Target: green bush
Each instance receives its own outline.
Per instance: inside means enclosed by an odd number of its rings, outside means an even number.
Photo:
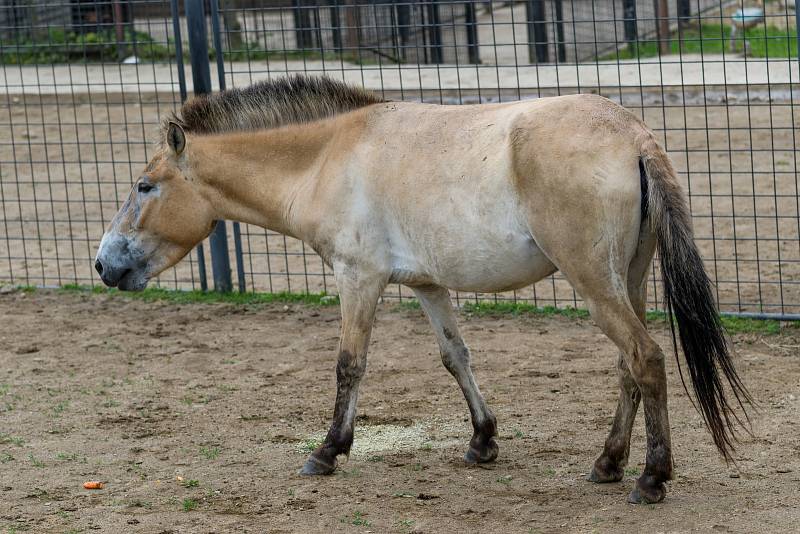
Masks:
[[[11,65],[54,64],[76,62],[117,62],[124,57],[134,55],[144,62],[149,62],[174,60],[175,55],[172,41],[165,43],[157,42],[147,33],[126,29],[122,43],[118,44],[114,31],[93,32],[83,33],[67,32],[62,29],[50,29],[47,33],[14,41],[0,39],[0,64]],[[302,59],[335,61],[342,59],[339,55],[327,52],[323,54],[315,50],[268,50],[256,42],[246,42],[235,48],[223,51],[225,61],[294,60]],[[346,57],[343,59],[368,64],[371,61]],[[209,47],[209,57],[212,61],[216,59],[216,51]],[[188,63],[190,57],[185,52],[184,61]],[[188,46],[184,45],[184,50],[188,52]],[[118,47],[122,48],[122,55]]]
[[[79,33],[65,31],[61,29],[51,29],[45,34],[12,41],[0,39],[0,64],[11,65],[66,63],[77,61],[101,62],[106,61],[115,62],[119,60],[121,55],[127,56],[136,55],[141,61],[154,61],[167,60],[175,56],[172,49],[164,44],[157,42],[147,33],[126,29],[121,43],[117,43],[116,32],[110,31]]]
[[[730,24],[704,24],[699,26],[686,28],[674,33],[670,36],[670,54],[713,54],[730,53]],[[787,58],[797,56],[797,35],[795,29],[785,30],[770,26],[760,25],[737,35],[737,50],[739,54],[743,49],[743,41],[745,37],[750,45],[749,57]],[[625,59],[655,57],[659,55],[658,42],[653,40],[642,40],[599,59],[604,60]]]

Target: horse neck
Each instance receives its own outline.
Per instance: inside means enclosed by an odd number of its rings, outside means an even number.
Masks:
[[[307,240],[312,229],[311,221],[305,221],[298,215],[307,212],[301,208],[308,203],[318,178],[319,162],[335,131],[330,124],[315,123],[261,131],[199,136],[188,140],[187,147],[191,147],[188,160],[192,169],[193,178],[205,186],[207,195],[219,218],[232,220],[253,224],[291,236]]]

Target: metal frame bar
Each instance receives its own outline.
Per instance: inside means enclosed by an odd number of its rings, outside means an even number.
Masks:
[[[185,7],[194,91],[196,95],[208,94],[212,92],[209,58],[208,42],[204,4],[204,0],[185,0]],[[232,284],[227,232],[225,221],[219,220],[209,237],[215,291],[228,292],[232,291]]]

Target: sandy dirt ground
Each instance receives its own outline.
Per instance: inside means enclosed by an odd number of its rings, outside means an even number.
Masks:
[[[793,532],[800,520],[796,494],[800,477],[800,411],[799,330],[787,327],[781,335],[740,334],[733,337],[740,371],[762,408],[754,415],[753,438],[745,438],[735,455],[738,467],[724,465],[680,385],[674,360],[668,357],[671,417],[676,473],[665,502],[654,506],[631,506],[624,501],[644,462],[643,416],[637,420],[629,465],[623,483],[597,486],[583,480],[606,437],[616,401],[615,348],[589,320],[535,316],[461,317],[463,335],[472,348],[475,373],[499,421],[499,461],[483,467],[466,467],[461,460],[471,433],[466,407],[455,383],[441,365],[433,336],[421,311],[382,304],[375,326],[368,370],[361,392],[356,443],[350,459],[331,477],[309,478],[296,475],[309,450],[328,426],[335,390],[335,356],[339,320],[337,307],[148,303],[117,296],[40,291],[0,294],[0,527],[5,532],[584,532]],[[82,489],[84,480],[103,480],[105,488],[96,492]],[[664,326],[654,326],[655,336],[665,349],[669,346]]]

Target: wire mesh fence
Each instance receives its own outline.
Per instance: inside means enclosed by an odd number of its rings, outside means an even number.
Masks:
[[[214,88],[238,86],[295,73],[326,75],[377,91],[385,98],[452,104],[499,102],[581,92],[598,93],[615,100],[643,118],[660,135],[689,193],[697,240],[714,281],[722,311],[800,317],[800,204],[796,147],[798,59],[797,18],[791,1],[748,2],[719,0],[543,0],[516,2],[309,0],[209,0],[204,6],[208,28],[209,61]],[[188,55],[186,5],[176,0],[26,0],[0,5],[0,55],[3,65],[3,100],[0,116],[0,282],[38,285],[97,284],[91,260],[104,228],[153,151],[159,118],[194,90]],[[254,226],[227,227],[235,281],[246,291],[336,292],[331,272],[313,252],[297,241]],[[581,306],[581,299],[558,274],[526,289],[501,295],[457,295],[458,299],[510,299],[538,305]],[[159,285],[178,288],[201,288],[210,254],[205,248],[160,277]],[[385,298],[407,298],[411,292],[399,286],[387,288]],[[650,284],[651,307],[658,305],[658,284]]]

